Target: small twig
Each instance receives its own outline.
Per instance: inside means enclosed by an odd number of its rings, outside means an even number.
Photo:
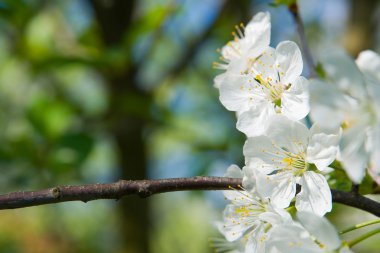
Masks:
[[[128,195],[137,195],[143,198],[156,194],[168,192],[194,190],[227,190],[231,188],[239,188],[242,179],[221,177],[194,177],[190,178],[177,178],[150,180],[121,180],[117,182],[108,184],[93,184],[74,186],[59,186],[38,191],[26,191],[16,192],[0,195],[0,209],[10,209],[73,201],[81,201],[85,202],[100,199],[119,199]],[[348,192],[343,192],[331,189],[333,201],[339,203],[360,209],[368,212],[380,217],[380,203],[360,195]]]
[[[378,228],[376,229],[371,231],[352,240],[347,243],[350,248],[362,241],[369,238],[370,237],[379,233],[380,233],[380,228]]]
[[[317,75],[316,70],[316,66],[313,59],[311,52],[306,39],[304,27],[302,19],[300,15],[298,6],[297,2],[294,3],[288,6],[288,8],[292,15],[296,23],[297,29],[298,34],[299,34],[302,51],[305,59],[306,63],[308,66],[310,73],[310,77],[316,77]]]
[[[380,219],[376,219],[376,220],[369,221],[357,224],[353,226],[349,227],[345,229],[338,233],[340,234],[344,234],[361,228],[376,224],[380,223]]]

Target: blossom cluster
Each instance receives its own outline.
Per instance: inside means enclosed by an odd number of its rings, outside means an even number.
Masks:
[[[302,76],[303,64],[301,52],[297,44],[291,41],[282,41],[274,48],[270,46],[271,23],[269,13],[261,12],[254,16],[248,24],[237,26],[232,40],[220,50],[221,55],[219,63],[215,63],[215,67],[224,71],[214,79],[214,85],[220,92],[220,101],[227,110],[235,112],[237,117],[236,128],[247,136],[243,149],[246,164],[241,170],[236,164],[229,167],[225,176],[242,178],[242,186],[224,193],[229,203],[224,210],[223,221],[217,223],[218,230],[224,235],[226,241],[215,246],[222,252],[267,252],[271,253],[290,252],[351,252],[344,242],[340,240],[334,228],[323,216],[332,210],[332,195],[325,175],[332,172],[331,164],[335,161],[342,165],[348,176],[355,183],[361,183],[367,169],[376,181],[380,181],[380,104],[375,98],[380,95],[380,56],[372,51],[362,52],[355,62],[343,52],[337,51],[331,52],[322,58],[324,79],[308,79]],[[296,218],[291,216],[292,210],[297,211]]]

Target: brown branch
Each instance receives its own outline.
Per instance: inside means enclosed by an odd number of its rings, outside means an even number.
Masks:
[[[85,202],[100,199],[119,199],[128,195],[137,195],[143,198],[156,194],[168,192],[195,190],[228,190],[230,186],[238,189],[242,179],[221,177],[193,177],[191,178],[178,178],[147,180],[121,180],[117,182],[108,184],[92,184],[76,186],[58,186],[53,188],[37,191],[26,191],[16,192],[0,195],[0,209],[10,209],[49,204],[72,201],[81,201]],[[354,193],[332,190],[332,197],[334,202],[357,208],[363,210],[380,217],[380,203],[360,195]]]
[[[316,66],[313,59],[311,52],[306,39],[304,27],[302,19],[300,15],[298,5],[296,1],[295,3],[291,4],[288,8],[292,15],[296,23],[297,31],[299,35],[300,39],[301,48],[304,55],[305,60],[310,72],[310,77],[316,77],[317,75],[316,70]]]
[[[237,187],[241,183],[241,179],[237,179],[218,177],[194,177],[192,178],[179,178],[148,180],[121,180],[117,182],[108,184],[92,184],[76,186],[60,186],[38,191],[26,191],[16,192],[0,195],[0,209],[9,209],[63,202],[72,201],[81,201],[85,202],[98,199],[119,199],[127,195],[137,195],[143,198],[159,193],[176,191],[199,190],[219,190],[228,189],[228,186]]]
[[[360,209],[368,212],[376,216],[380,217],[380,203],[356,193],[348,192],[344,192],[336,190],[331,190],[332,194],[333,202],[342,204]]]

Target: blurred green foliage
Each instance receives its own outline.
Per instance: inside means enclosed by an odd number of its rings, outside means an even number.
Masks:
[[[140,1],[133,5],[132,20],[123,34],[119,34],[117,43],[108,43],[100,15],[104,9],[101,1],[72,0],[68,1],[17,0],[0,2],[0,104],[0,137],[1,191],[28,190],[63,184],[76,184],[90,182],[110,182],[118,179],[125,164],[120,139],[129,137],[118,134],[124,129],[122,119],[143,119],[145,127],[141,130],[148,155],[146,163],[148,167],[144,168],[146,177],[192,176],[223,173],[225,165],[236,158],[241,159],[240,148],[243,142],[243,136],[236,132],[229,134],[234,125],[234,115],[226,113],[218,102],[216,90],[212,86],[212,78],[215,73],[210,68],[215,53],[211,53],[219,44],[208,45],[208,39],[202,37],[206,32],[211,39],[211,27],[217,18],[221,3],[210,1],[194,18],[191,8],[198,5],[189,2],[181,4],[173,1]],[[3,211],[0,217],[0,252],[129,252],[132,246],[123,239],[123,224],[135,219],[117,211],[120,207],[113,202],[100,201],[96,203],[85,204],[71,203],[12,211]],[[152,202],[152,209],[151,252],[164,252],[185,251],[190,252],[209,251],[208,235],[211,230],[211,207],[205,208],[203,195],[197,193]],[[193,231],[203,231],[189,243],[187,238]],[[186,56],[187,47],[193,47],[196,55]],[[178,204],[178,197],[184,207],[170,208],[174,203]],[[145,223],[141,223],[141,229],[149,230]],[[169,241],[176,242],[175,248],[168,245]],[[135,163],[128,158],[126,162]]]
[[[232,163],[243,165],[242,147],[245,137],[235,129],[235,115],[226,111],[219,103],[217,90],[212,86],[212,78],[220,72],[211,69],[211,64],[218,56],[215,50],[232,38],[230,34],[235,24],[249,21],[252,15],[262,9],[268,10],[268,1],[241,0],[237,1],[143,0],[139,1],[57,0],[0,0],[0,150],[0,188],[2,193],[18,190],[30,190],[62,184],[77,184],[114,181],[135,170],[148,178],[179,177],[202,175],[223,175],[228,165]],[[135,252],[123,231],[134,220],[139,224],[129,228],[134,235],[139,230],[147,231],[148,240],[141,239],[140,244],[149,243],[150,252],[212,252],[207,243],[214,230],[212,222],[220,217],[224,202],[220,193],[185,192],[152,197],[147,207],[149,216],[136,217],[127,212],[135,202],[127,197],[124,209],[113,201],[101,201],[90,203],[69,203],[0,212],[0,252]],[[283,6],[271,9],[273,23],[272,38],[274,46],[279,40],[296,38],[291,17]],[[341,33],[331,31],[320,23],[316,12],[306,24],[312,33],[311,41],[317,53],[324,41],[336,41]],[[331,174],[330,184],[336,188],[346,191],[350,186],[343,174]],[[314,11],[328,2],[310,4],[301,0],[301,7]],[[127,156],[126,152],[139,150],[140,143],[147,153]],[[111,6],[124,3],[132,6],[119,11]],[[133,130],[142,138],[133,139]],[[144,158],[142,164],[134,161]],[[132,139],[143,143],[127,142]],[[106,10],[114,10],[110,16]],[[136,213],[145,213],[137,208]]]

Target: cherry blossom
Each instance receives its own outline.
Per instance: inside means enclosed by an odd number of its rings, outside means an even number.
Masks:
[[[355,183],[360,183],[365,175],[366,168],[370,168],[370,173],[376,180],[380,173],[380,104],[378,98],[380,95],[380,56],[372,51],[365,51],[359,54],[356,63],[348,56],[344,52],[338,51],[330,54],[323,58],[323,65],[327,76],[327,80],[314,80],[310,86],[311,100],[311,118],[321,126],[326,129],[332,129],[342,126],[343,130],[342,138],[340,142],[340,160],[350,179]]]
[[[304,212],[298,212],[297,215],[299,222],[295,222],[287,224],[280,225],[272,229],[272,236],[266,245],[267,247],[267,252],[272,253],[353,253],[340,239],[336,230],[326,218],[318,216],[312,213]]]
[[[242,171],[237,165],[233,165],[228,168],[226,176],[231,177],[245,178],[243,184],[240,188],[224,192],[225,198],[231,202],[226,207],[223,214],[223,222],[217,224],[219,230],[225,237],[227,241],[243,243],[245,246],[245,252],[265,252],[265,244],[270,236],[270,230],[278,224],[291,221],[290,215],[284,210],[272,206],[269,199],[261,198],[259,193],[255,191],[255,187],[252,187],[251,182],[247,182],[247,179],[245,175],[246,171]],[[246,184],[251,190],[245,189]],[[251,172],[251,170],[247,170],[247,174]],[[250,174],[248,178],[252,178]]]
[[[224,77],[219,86],[220,96],[220,101],[228,110],[237,112],[238,116],[237,128],[248,136],[254,136],[262,134],[266,127],[268,119],[273,115],[277,114],[281,114],[293,120],[299,120],[305,117],[309,111],[308,81],[304,77],[300,76],[303,68],[303,63],[301,53],[298,47],[294,42],[288,41],[284,41],[279,44],[276,49],[269,47],[260,55],[256,57],[249,57],[247,67],[235,67],[241,70],[239,74],[226,72]]]
[[[315,123],[310,130],[300,122],[293,121],[283,116],[272,117],[266,133],[267,134],[249,138],[244,145],[244,152],[247,166],[257,169],[256,178],[256,187],[263,197],[269,197],[274,205],[283,208],[288,206],[296,194],[296,184],[301,184],[301,191],[297,194],[296,203],[296,208],[299,210],[312,212],[322,216],[327,212],[331,211],[332,204],[330,188],[325,178],[321,173],[329,170],[328,165],[334,161],[338,150],[339,132],[331,133],[322,132],[320,128]]]

